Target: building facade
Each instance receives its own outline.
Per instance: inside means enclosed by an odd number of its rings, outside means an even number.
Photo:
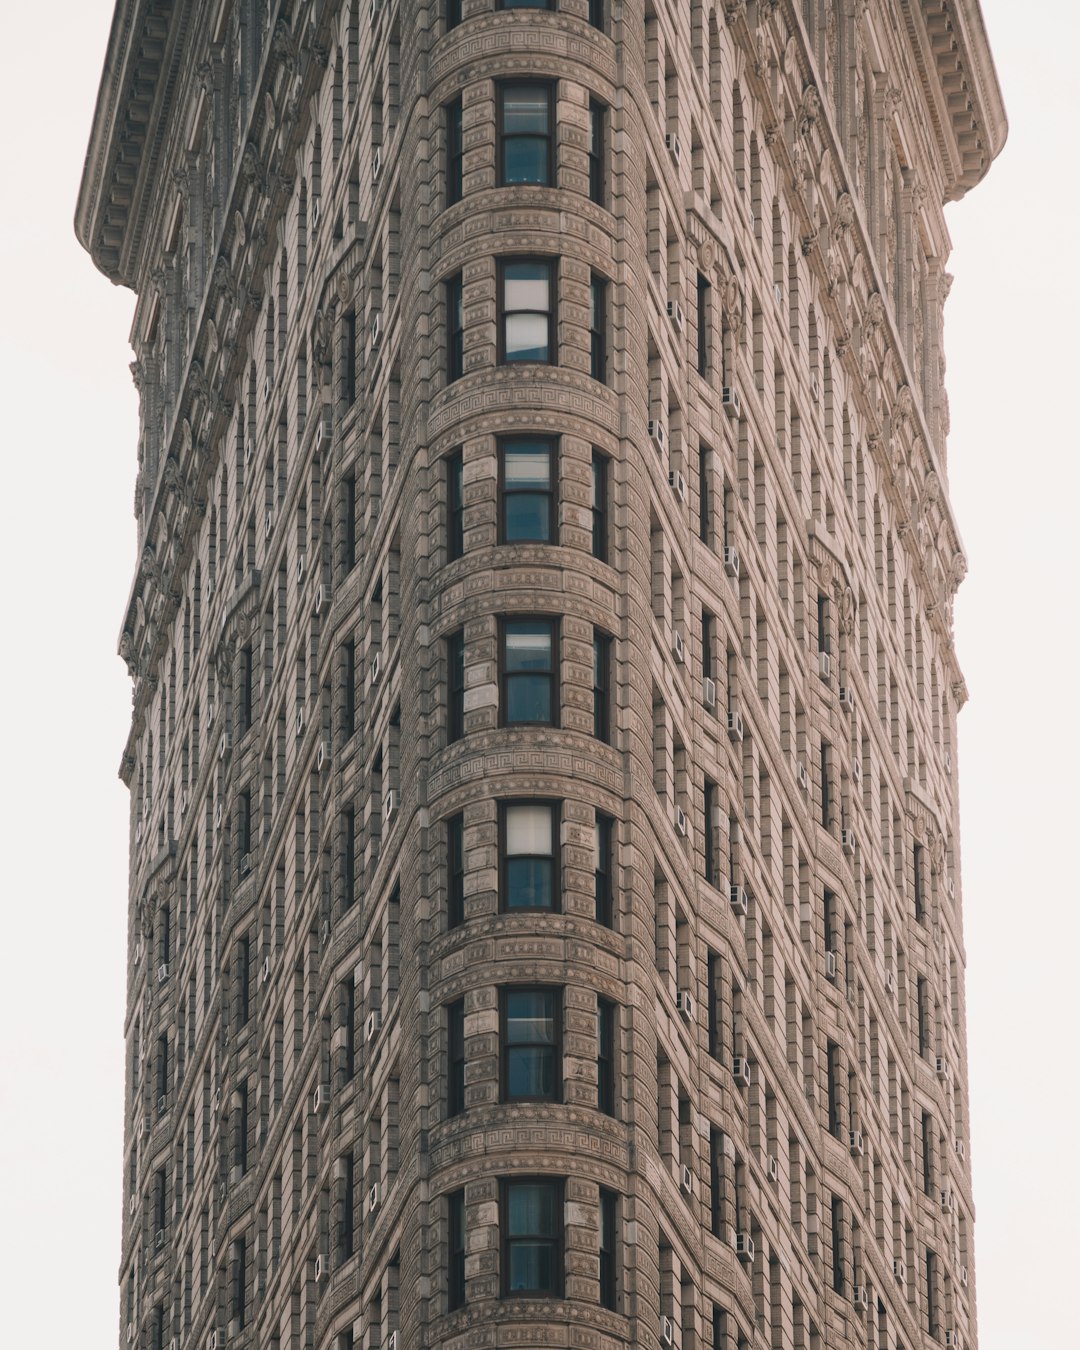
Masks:
[[[76,231],[99,269],[137,293],[132,370],[139,393],[138,562],[120,639],[135,691],[121,774],[132,791],[121,1342],[149,1350],[417,1350],[421,1347],[903,1348],[976,1345],[954,723],[966,693],[952,642],[952,597],[966,566],[948,500],[942,313],[950,282],[943,205],[979,181],[1005,138],[1004,114],[976,0],[515,0],[118,0],[79,202]]]

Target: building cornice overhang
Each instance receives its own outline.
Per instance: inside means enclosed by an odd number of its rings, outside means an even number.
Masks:
[[[981,181],[1006,141],[1008,126],[1004,104],[978,0],[901,0],[908,33],[925,90],[927,115],[940,152],[945,178],[945,200],[956,200]]]
[[[75,234],[100,271],[116,284],[137,287],[143,235],[150,203],[148,193],[155,181],[161,149],[176,88],[178,69],[194,6],[191,0],[117,0],[97,100],[76,208]]]

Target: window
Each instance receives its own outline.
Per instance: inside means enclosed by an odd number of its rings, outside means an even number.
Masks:
[[[345,403],[351,407],[356,400],[356,316],[355,311],[350,311],[343,318],[343,341],[342,348],[343,374],[342,393]]]
[[[548,619],[505,619],[501,626],[502,670],[502,717],[504,725],[558,725],[558,705],[556,679],[557,659],[556,621]]]
[[[460,739],[464,733],[464,630],[459,630],[446,638],[447,680],[447,742],[452,743]]]
[[[699,449],[699,538],[710,547],[713,541],[712,451],[703,444]]]
[[[603,743],[611,743],[611,692],[612,638],[594,627],[593,648],[593,696],[594,702],[593,735]]]
[[[466,1299],[465,1270],[465,1191],[461,1189],[447,1196],[448,1221],[448,1310],[452,1311],[464,1306]]]
[[[239,939],[237,946],[236,968],[237,1026],[241,1028],[245,1026],[250,1018],[250,938],[246,936]]]
[[[929,1004],[929,987],[925,976],[918,975],[916,979],[916,1007],[918,1052],[920,1056],[925,1058],[928,1054],[930,1047]]]
[[[842,1127],[839,1090],[840,1072],[840,1047],[830,1039],[827,1043],[827,1103],[829,1132],[836,1137],[841,1137]]]
[[[465,1055],[464,1032],[464,999],[459,999],[447,1006],[447,1030],[448,1056],[447,1117],[453,1117],[465,1111]]]
[[[252,799],[250,790],[245,790],[239,794],[238,807],[238,849],[241,859],[241,877],[245,874],[244,858],[250,854],[252,846]]]
[[[597,1110],[613,1118],[616,1114],[615,1049],[615,1028],[616,1006],[613,1002],[599,997],[597,1005]]]
[[[606,927],[613,927],[613,853],[614,823],[611,817],[597,813],[594,828],[595,913],[596,922]]]
[[[462,22],[462,0],[446,0],[445,17],[445,28],[448,33]]]
[[[502,1100],[507,1101],[558,1101],[561,1097],[561,992],[553,989],[513,989],[502,990]]]
[[[605,11],[604,0],[589,0],[589,24],[596,29],[603,31],[605,27]]]
[[[529,9],[554,10],[555,6],[554,0],[497,0],[496,9],[502,10],[523,8]]]
[[[594,100],[590,100],[589,109],[589,150],[588,155],[589,177],[589,196],[591,201],[600,206],[605,206],[604,181],[604,167],[606,132],[606,106]]]
[[[352,807],[346,807],[342,813],[343,857],[342,856],[343,909],[349,909],[355,901],[356,887],[356,825],[355,812]]]
[[[921,1119],[922,1177],[924,1194],[932,1197],[934,1190],[933,1167],[933,1123],[932,1116],[927,1112],[923,1112]]]
[[[464,551],[464,528],[463,473],[463,453],[459,448],[446,457],[447,519],[447,560],[452,561],[462,556]]]
[[[555,911],[558,907],[558,877],[556,868],[555,845],[558,830],[557,807],[554,803],[507,803],[503,809],[503,843],[502,910],[534,909]]]
[[[555,261],[543,259],[519,259],[500,262],[499,360],[504,363],[525,362],[555,363],[555,306],[554,301],[556,266]]]
[[[546,1297],[561,1297],[563,1284],[562,1224],[562,1182],[548,1179],[524,1179],[502,1182],[502,1296],[527,1295]]]
[[[924,850],[922,844],[916,843],[913,846],[914,907],[915,920],[920,923],[925,922],[925,889],[924,866]]]
[[[463,815],[459,814],[450,818],[447,823],[448,906],[447,913],[447,927],[452,928],[463,923],[465,918],[464,903],[464,851],[463,836],[464,830]]]
[[[346,574],[355,567],[357,558],[356,541],[356,476],[351,474],[344,479],[343,486],[344,539],[344,565]]]
[[[590,375],[601,383],[607,383],[607,348],[606,339],[607,317],[607,295],[608,283],[605,278],[593,274],[591,280],[590,323]]]
[[[498,151],[499,185],[554,185],[553,110],[552,87],[549,83],[521,83],[516,82],[498,85]]]
[[[706,882],[715,887],[720,886],[720,853],[718,845],[719,821],[719,793],[718,784],[706,778],[704,785],[704,873]]]
[[[346,740],[352,737],[356,728],[356,649],[355,640],[350,638],[343,644],[342,659],[343,704],[342,713],[342,731]]]
[[[617,1196],[616,1192],[601,1188],[599,1194],[599,1298],[601,1306],[612,1311],[616,1310],[617,1282],[616,1249]]]
[[[827,742],[822,740],[820,749],[821,757],[821,823],[826,829],[830,828],[831,822],[831,799],[830,764],[831,748]]]
[[[348,1152],[338,1160],[341,1177],[341,1203],[338,1253],[341,1261],[349,1260],[355,1253],[355,1162],[353,1152]]]
[[[460,95],[446,106],[446,152],[447,156],[446,173],[447,177],[446,198],[447,207],[461,201],[463,190],[463,154],[462,121],[463,115],[462,100]]]
[[[239,733],[243,734],[252,727],[253,715],[253,663],[252,648],[250,644],[242,649],[239,656],[239,676],[238,707]]]
[[[831,1199],[831,1230],[832,1284],[834,1292],[842,1295],[845,1291],[842,1232],[843,1220],[843,1201],[835,1195]]]
[[[453,382],[461,378],[464,372],[464,327],[462,274],[458,273],[445,283],[445,297],[447,320],[447,383]]]
[[[549,543],[557,541],[557,521],[555,503],[556,459],[555,445],[551,440],[527,438],[508,440],[501,442],[499,460],[501,499],[500,526],[501,539],[504,543],[529,541]]]
[[[703,376],[708,375],[709,363],[711,312],[711,285],[702,273],[697,273],[697,363],[698,373]]]
[[[591,463],[592,484],[591,516],[592,522],[592,554],[599,560],[607,562],[608,556],[608,500],[609,458],[594,448]]]

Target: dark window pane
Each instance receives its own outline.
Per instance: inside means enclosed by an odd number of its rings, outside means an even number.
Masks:
[[[551,908],[553,903],[553,865],[550,859],[516,858],[507,861],[507,908]]]
[[[503,178],[504,184],[546,184],[548,180],[548,142],[546,137],[517,136],[504,139]]]
[[[507,1099],[522,1098],[542,1098],[553,1099],[558,1095],[557,1035],[558,995],[552,990],[510,990],[505,992],[505,1095]]]

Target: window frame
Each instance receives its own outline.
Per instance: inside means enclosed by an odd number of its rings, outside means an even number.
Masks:
[[[444,640],[447,669],[446,685],[447,691],[447,720],[446,724],[447,746],[464,738],[465,650],[464,627],[449,633]]]
[[[612,708],[614,649],[614,636],[594,625],[593,633],[593,737],[603,744],[612,745]]]
[[[597,997],[597,1109],[599,1113],[613,1119],[617,1118],[617,1106],[618,1006],[613,1000]]]
[[[558,545],[559,451],[559,438],[542,434],[518,434],[498,437],[497,442],[498,538],[500,545],[513,544],[531,544]],[[548,456],[549,486],[545,493],[534,489],[512,489],[507,487],[505,471],[506,451],[508,447],[527,442],[545,446]],[[516,495],[547,496],[547,539],[510,539],[507,535],[507,498]]]
[[[464,155],[463,138],[463,100],[460,94],[444,105],[446,145],[446,188],[445,199],[447,208],[459,203],[463,197],[463,159]]]
[[[592,272],[590,276],[590,377],[607,387],[608,381],[608,345],[610,281],[602,273]]]
[[[594,841],[599,865],[594,867],[595,921],[602,927],[614,930],[615,818],[598,810],[595,815],[594,828]]]
[[[463,20],[462,7],[462,0],[446,0],[444,15],[444,32],[448,33],[461,24]]]
[[[599,1262],[598,1296],[601,1307],[614,1312],[618,1311],[618,1227],[619,1193],[609,1188],[600,1187],[598,1209],[598,1240]]]
[[[461,447],[457,447],[444,457],[446,480],[447,540],[447,562],[455,561],[464,555],[464,508],[463,451]]]
[[[446,384],[452,384],[464,376],[464,322],[463,273],[459,271],[444,280],[444,302],[446,306]]]
[[[607,140],[607,122],[608,106],[598,99],[590,98],[589,103],[588,173],[589,181],[589,201],[602,208],[606,208],[605,171]],[[590,13],[594,2],[602,2],[602,0],[590,0]]]
[[[515,798],[499,800],[499,913],[561,913],[561,800],[546,798]],[[511,855],[516,858],[549,858],[551,865],[551,904],[540,906],[510,905],[508,901],[508,875],[510,856],[507,851],[507,812],[516,807],[544,807],[550,812],[552,848],[550,855],[519,854]]]
[[[465,922],[464,887],[465,874],[464,857],[464,815],[460,812],[447,818],[446,822],[447,838],[447,930],[462,926]]]
[[[496,12],[521,9],[553,12],[556,8],[555,0],[544,0],[544,3],[537,4],[521,3],[515,3],[511,0],[496,0]]]
[[[500,615],[498,623],[499,655],[499,726],[504,727],[560,727],[560,622],[558,616],[525,614]],[[515,623],[547,625],[550,631],[550,665],[546,677],[549,682],[549,717],[544,720],[511,720],[509,716],[510,681],[524,675],[533,677],[544,672],[508,672],[507,667],[507,629]]]
[[[466,1063],[464,1025],[464,997],[446,1003],[447,1029],[447,1078],[446,1111],[447,1119],[453,1119],[465,1113],[465,1077]]]
[[[592,530],[591,555],[599,561],[609,563],[609,510],[611,457],[593,446],[591,460],[591,502],[590,507]]]
[[[565,1276],[565,1247],[564,1178],[547,1175],[502,1177],[499,1182],[500,1298],[560,1299],[564,1296]],[[551,1189],[555,1219],[555,1232],[552,1236],[532,1234],[511,1235],[509,1229],[510,1196],[516,1186],[533,1186],[541,1184]],[[510,1288],[510,1255],[513,1244],[518,1241],[524,1242],[528,1240],[550,1242],[554,1250],[553,1266],[555,1273],[554,1287],[550,1289],[514,1290]]]
[[[447,1195],[447,1246],[448,1250],[447,1273],[447,1311],[452,1312],[464,1307],[467,1301],[466,1262],[466,1240],[465,1189],[460,1188]]]
[[[541,1102],[561,1103],[563,1098],[563,990],[561,986],[536,984],[538,985],[504,985],[499,988],[499,1099],[502,1104],[534,1103]],[[509,1038],[508,1000],[511,994],[543,994],[552,998],[554,1034],[550,1049],[553,1061],[553,1088],[551,1093],[510,1095],[510,1063],[512,1047]],[[548,1048],[542,1041],[536,1043]]]
[[[496,85],[496,186],[516,189],[536,187],[555,188],[557,184],[556,147],[557,143],[556,113],[557,109],[556,85],[554,81],[524,76],[501,78]],[[504,126],[505,92],[513,87],[543,89],[546,94],[548,130],[541,136],[535,133],[507,133]],[[546,143],[544,182],[510,182],[506,176],[505,148],[508,141],[543,138]],[[536,6],[512,6],[519,8],[536,8]]]
[[[558,365],[557,335],[559,260],[558,255],[546,254],[514,255],[497,258],[497,365]],[[506,273],[508,268],[518,264],[532,264],[548,268],[549,306],[548,311],[532,310],[508,310],[506,304]],[[506,352],[506,325],[509,316],[520,314],[547,314],[547,358],[543,359],[508,358]]]

